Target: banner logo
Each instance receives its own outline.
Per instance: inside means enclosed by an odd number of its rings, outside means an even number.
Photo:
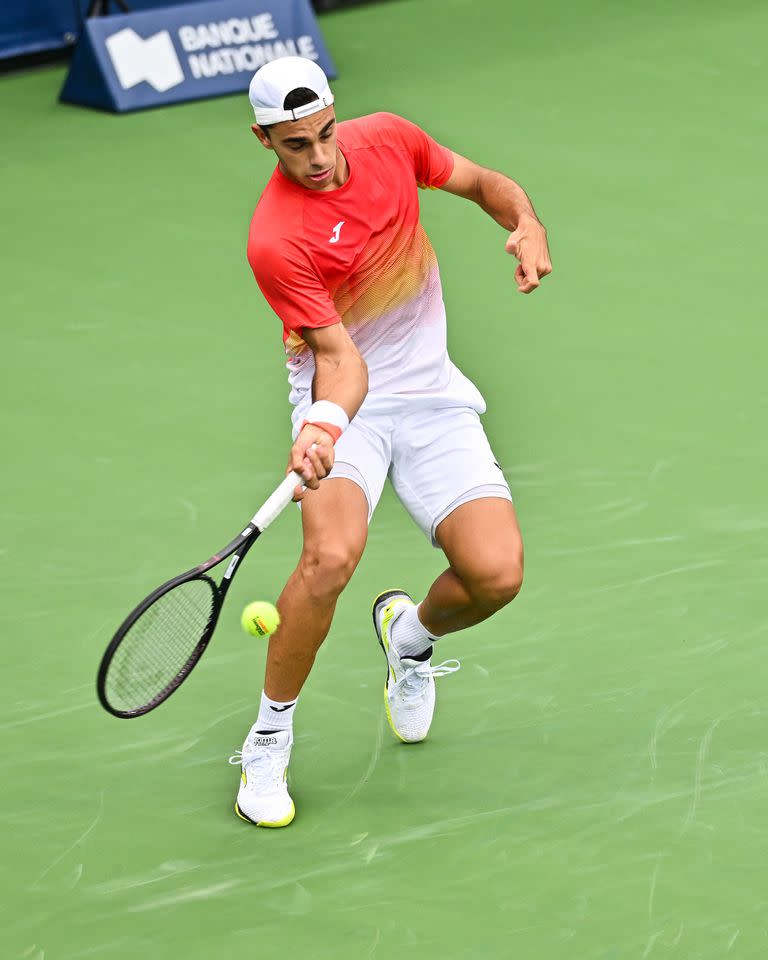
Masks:
[[[122,89],[130,89],[143,81],[147,82],[155,91],[164,92],[184,82],[184,75],[169,32],[164,29],[144,41],[133,29],[126,28],[108,37],[105,44]]]

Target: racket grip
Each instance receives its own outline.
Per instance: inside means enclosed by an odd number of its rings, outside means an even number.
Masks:
[[[303,478],[297,472],[290,472],[252,518],[251,523],[262,532],[269,526],[292,500],[297,485],[303,485]]]

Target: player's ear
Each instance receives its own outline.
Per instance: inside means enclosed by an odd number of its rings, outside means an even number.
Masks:
[[[268,132],[258,125],[254,123],[251,127],[252,131],[257,137],[264,147],[271,150],[274,149],[269,136]]]

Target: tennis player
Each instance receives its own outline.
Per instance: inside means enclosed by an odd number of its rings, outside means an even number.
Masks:
[[[422,741],[428,734],[435,706],[435,677],[458,670],[458,661],[432,665],[433,644],[443,636],[485,620],[517,596],[523,578],[523,546],[510,491],[480,423],[486,405],[478,389],[452,364],[446,349],[446,319],[436,255],[419,220],[418,187],[440,189],[473,201],[509,233],[505,249],[519,261],[513,276],[520,293],[529,294],[551,270],[546,233],[522,187],[502,174],[482,167],[438,144],[415,124],[386,112],[337,123],[333,97],[322,69],[309,59],[288,56],[266,64],[254,75],[249,91],[256,121],[252,128],[263,147],[276,153],[278,164],[260,199],[250,227],[248,258],[260,290],[282,323],[293,409],[293,438],[288,467],[301,473],[307,488],[301,495],[304,550],[277,603],[282,623],[270,639],[260,711],[236,759],[242,770],[235,810],[244,819],[266,828],[286,826],[295,816],[286,780],[298,697],[331,623],[336,603],[362,556],[370,520],[388,476],[405,509],[434,545],[443,550],[449,564],[418,605],[404,589],[380,593],[373,605],[374,630],[388,663],[384,703],[391,729],[405,743]]]

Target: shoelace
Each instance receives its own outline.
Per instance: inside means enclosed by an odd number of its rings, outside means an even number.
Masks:
[[[420,663],[413,667],[406,668],[403,676],[392,687],[393,692],[401,687],[406,693],[416,694],[424,690],[429,677],[435,678],[454,673],[460,669],[460,662],[452,658],[434,666],[426,663]]]
[[[230,765],[239,765],[250,775],[249,780],[255,780],[262,777],[268,778],[276,784],[282,784],[285,767],[284,759],[275,755],[273,751],[260,747],[257,751],[245,753],[240,749],[227,759]]]

